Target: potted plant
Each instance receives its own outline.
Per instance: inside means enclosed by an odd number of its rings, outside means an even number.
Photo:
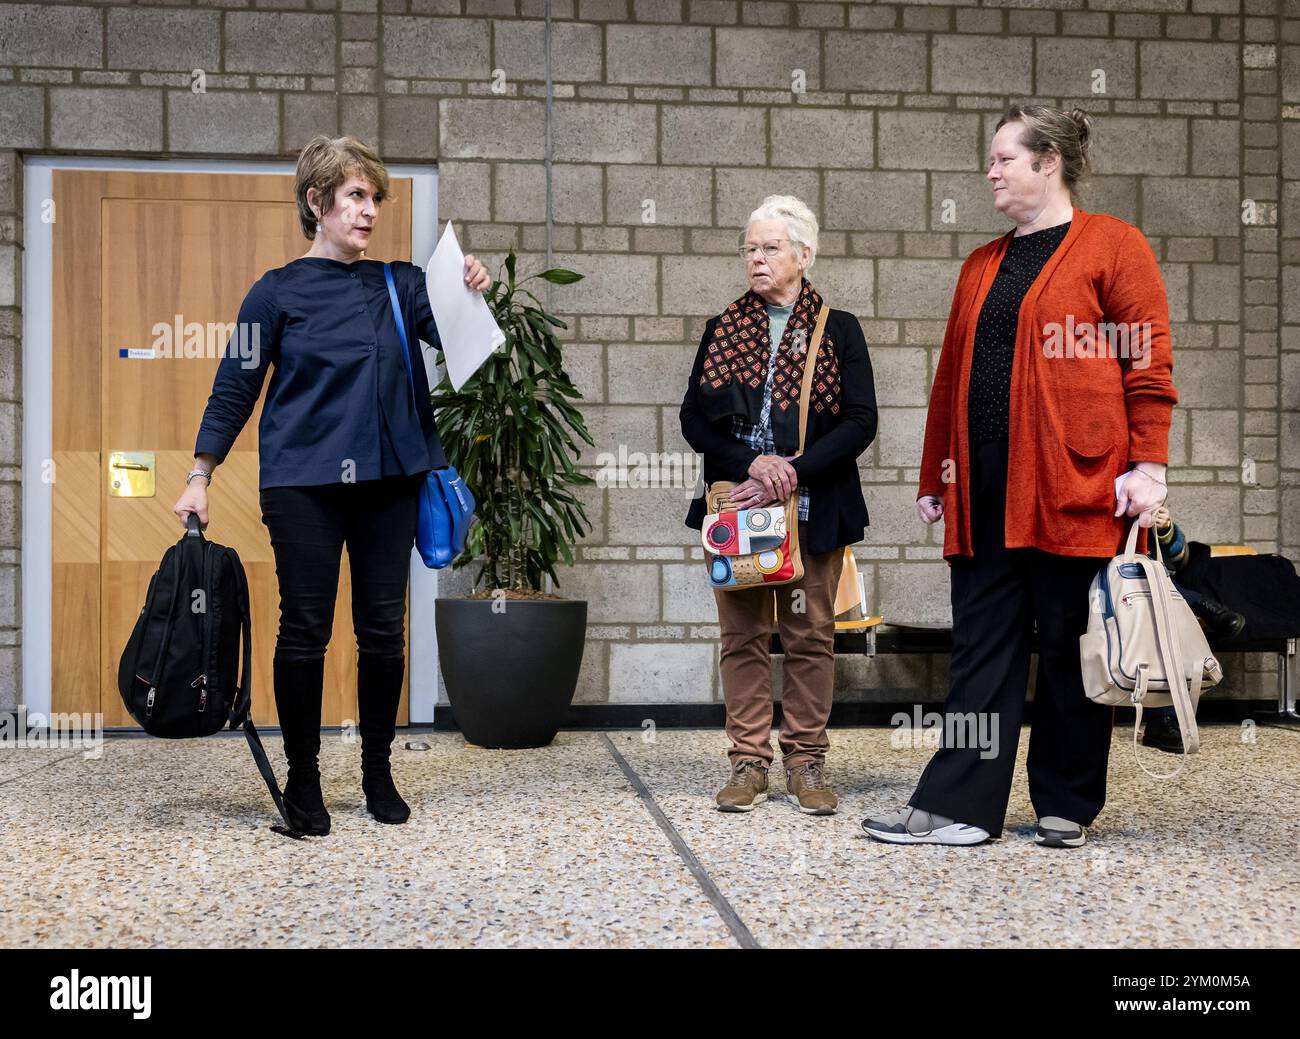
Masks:
[[[440,662],[454,719],[467,741],[492,748],[543,747],[553,739],[573,698],[585,644],[587,603],[542,590],[544,575],[560,585],[554,567],[558,558],[573,563],[571,545],[591,528],[575,489],[595,481],[575,468],[576,444],[571,433],[594,445],[575,400],[582,398],[564,369],[556,328],[566,328],[525,285],[534,278],[556,285],[574,284],[583,275],[556,267],[517,281],[514,250],[504,260],[505,280],[496,280],[484,296],[506,340],[457,392],[444,385],[430,393],[447,456],[477,500],[475,519],[453,569],[480,562],[470,596],[436,598],[435,617]]]

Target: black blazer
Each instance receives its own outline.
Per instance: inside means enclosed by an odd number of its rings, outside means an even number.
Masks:
[[[808,420],[804,454],[791,462],[801,483],[809,490],[809,521],[802,549],[814,555],[859,542],[869,521],[856,460],[871,444],[877,432],[877,407],[871,363],[861,325],[851,312],[831,309],[826,325],[840,366],[841,406],[838,415],[812,410]],[[703,477],[705,484],[720,480],[741,482],[748,478],[748,467],[760,453],[737,438],[731,430],[729,415],[715,425],[709,422],[699,405],[698,388],[708,347],[717,321],[716,317],[709,320],[703,334],[680,411],[681,430],[689,445],[703,456]],[[684,522],[693,529],[701,529],[707,505],[702,495],[693,499]]]

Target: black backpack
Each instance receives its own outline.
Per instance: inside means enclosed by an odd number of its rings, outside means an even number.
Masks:
[[[122,654],[118,674],[118,688],[129,714],[151,735],[166,738],[188,738],[212,735],[228,725],[232,729],[242,726],[251,751],[286,826],[272,829],[291,837],[301,837],[287,819],[283,797],[251,717],[251,619],[247,578],[236,550],[205,539],[195,513],[189,513],[186,533],[165,554],[150,582],[144,605]]]

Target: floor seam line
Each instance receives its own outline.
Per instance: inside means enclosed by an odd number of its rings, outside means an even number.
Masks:
[[[28,771],[0,780],[0,786],[4,786],[43,771],[48,768],[63,761],[69,760],[83,752],[79,751],[73,751]]]
[[[607,733],[601,733],[608,749],[659,827],[741,947],[757,949],[761,947],[730,902],[726,898],[675,827],[663,812],[646,784],[614,744]]]

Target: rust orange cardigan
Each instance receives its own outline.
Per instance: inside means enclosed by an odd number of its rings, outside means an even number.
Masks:
[[[1005,541],[1006,547],[1034,547],[1060,555],[1109,557],[1119,553],[1132,519],[1115,516],[1114,479],[1137,461],[1166,462],[1172,409],[1178,398],[1171,379],[1172,362],[1167,299],[1155,256],[1141,230],[1119,219],[1074,208],[1070,229],[1024,297],[1019,314],[1010,394],[1008,478]],[[976,322],[1013,231],[973,251],[961,268],[930,398],[917,496],[938,495],[944,499],[944,558],[971,554],[967,399]],[[1122,324],[1137,332],[1127,344],[1117,337],[1107,346],[1103,323]],[[1146,551],[1145,529],[1139,536],[1138,551]]]

